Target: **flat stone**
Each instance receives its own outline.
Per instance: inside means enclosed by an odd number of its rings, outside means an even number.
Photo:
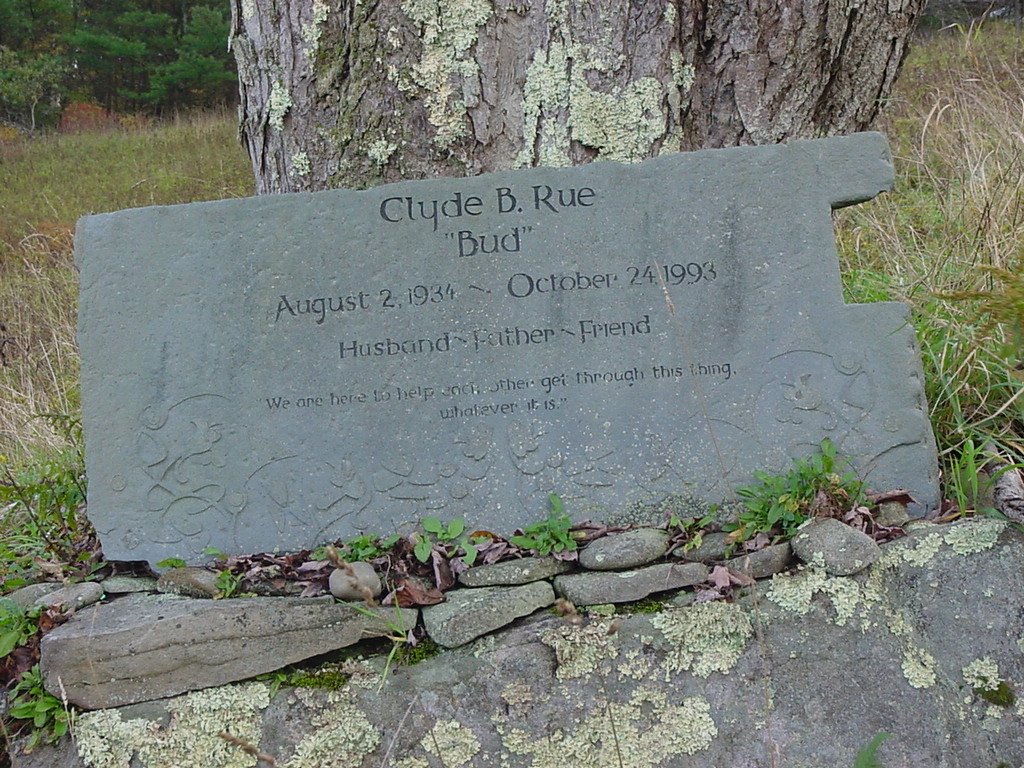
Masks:
[[[910,521],[910,516],[905,505],[897,501],[892,501],[879,504],[879,510],[876,516],[876,522],[881,525],[888,527],[898,527],[903,525]]]
[[[21,608],[28,608],[40,599],[61,589],[62,585],[58,583],[46,582],[33,583],[17,589],[5,596]]]
[[[82,582],[75,584],[70,584],[54,592],[36,599],[34,605],[43,605],[47,607],[62,606],[66,609],[75,610],[94,604],[102,598],[104,593],[103,587],[98,582]]]
[[[459,646],[487,633],[507,625],[516,619],[553,604],[556,595],[547,581],[536,581],[524,585],[508,587],[494,586],[456,590],[446,593],[446,602],[422,608],[424,624],[430,637],[441,646],[451,648]]]
[[[380,594],[382,587],[380,578],[370,563],[360,562],[349,563],[351,573],[341,569],[334,569],[329,578],[329,589],[333,596],[338,599],[348,601],[366,601],[367,596],[375,598]]]
[[[674,550],[673,554],[683,560],[691,562],[710,562],[724,559],[729,546],[728,534],[721,532],[712,532],[703,534],[701,544],[693,549],[685,550],[681,547]]]
[[[66,695],[69,702],[86,709],[120,706],[242,680],[353,644],[365,638],[391,633],[390,624],[401,621],[406,628],[416,625],[416,610],[378,609],[379,619],[328,598],[248,598],[224,600],[196,600],[170,595],[133,595],[80,611],[69,621],[46,635],[41,642],[41,667],[47,689],[56,696]]]
[[[705,581],[709,575],[707,567],[700,563],[665,563],[635,570],[610,573],[596,572],[563,575],[555,577],[554,584],[557,592],[575,605],[580,606],[608,603],[632,602],[658,592],[691,586]]]
[[[645,565],[663,556],[668,549],[669,537],[665,531],[652,528],[639,528],[634,530],[605,536],[590,542],[579,554],[579,564],[589,570],[621,570]]]
[[[220,590],[216,583],[218,574],[205,568],[189,566],[169,569],[157,579],[157,588],[159,592],[197,598],[212,598],[219,594]]]
[[[105,593],[109,595],[127,594],[141,592],[158,592],[158,582],[156,578],[145,576],[116,575],[106,578],[101,582]]]
[[[46,607],[63,606],[68,610],[75,610],[92,604],[100,600],[105,592],[98,582],[81,582],[64,586],[54,583],[40,583],[26,586],[12,593],[8,597],[21,607],[27,609],[31,607],[41,605]]]
[[[833,518],[822,518],[813,521],[804,526],[791,541],[793,552],[805,563],[820,565],[830,574],[842,576],[855,574],[865,569],[877,560],[881,553],[877,543],[868,535]]]
[[[725,562],[728,568],[756,579],[768,578],[785,570],[788,566],[792,558],[792,548],[788,541],[735,557]]]
[[[551,557],[530,557],[521,559],[507,561],[474,567],[460,574],[459,580],[464,586],[473,587],[504,585],[519,585],[541,580],[569,571],[572,567],[570,563]]]

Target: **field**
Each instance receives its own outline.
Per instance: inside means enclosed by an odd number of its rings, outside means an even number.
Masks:
[[[234,114],[226,112],[182,117],[165,123],[50,136],[32,140],[0,140],[0,455],[16,468],[69,448],[60,419],[45,418],[47,414],[77,415],[77,357],[74,334],[77,289],[73,258],[73,233],[76,220],[83,215],[140,206],[169,204],[252,195],[253,181],[244,149],[237,143]]]
[[[1024,170],[1024,93],[1021,27],[993,23],[945,29],[918,41],[880,127],[888,133],[897,165],[896,190],[870,203],[838,212],[835,219],[848,301],[905,300],[912,305],[926,369],[926,386],[941,457],[946,495],[968,508],[978,449],[990,441],[1016,462],[1024,458],[1024,410],[1019,362],[1024,358],[1024,215],[1021,186]],[[226,113],[184,117],[151,126],[137,120],[118,127],[27,140],[0,135],[0,481],[16,477],[41,478],[54,467],[77,470],[80,457],[74,438],[78,411],[77,356],[74,338],[76,287],[72,253],[73,224],[83,214],[154,204],[169,204],[252,194],[253,186],[245,153],[235,138],[234,115]]]

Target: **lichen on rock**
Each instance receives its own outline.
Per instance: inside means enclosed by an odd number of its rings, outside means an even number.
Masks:
[[[689,670],[699,677],[708,677],[712,672],[728,673],[740,658],[753,632],[753,626],[747,613],[738,605],[721,602],[708,602],[687,607],[667,610],[652,617],[651,622],[672,645],[664,663],[667,680],[675,672]]]
[[[494,11],[487,0],[453,0],[442,5],[428,0],[404,0],[401,7],[405,14],[421,27],[422,55],[409,74],[411,82],[424,100],[428,114],[428,120],[435,129],[434,144],[441,148],[447,148],[466,132],[466,105],[462,89],[457,93],[452,81],[473,79],[478,76],[479,67],[474,58],[468,54],[478,37],[478,27],[486,23]],[[396,75],[400,88],[404,78]]]
[[[823,570],[813,567],[803,569],[792,575],[777,575],[772,578],[767,598],[787,611],[800,615],[806,615],[810,610],[814,594],[823,594],[829,598],[836,613],[836,625],[842,626],[855,616],[865,600],[865,593],[856,581],[848,578],[830,576]]]
[[[426,751],[437,757],[446,768],[460,768],[470,764],[473,759],[480,751],[480,744],[473,731],[454,720],[435,723],[428,733],[421,739],[420,744]]]
[[[539,635],[539,639],[554,650],[558,664],[555,674],[557,679],[562,680],[577,678],[593,672],[603,660],[615,658],[619,654],[614,635],[609,635],[608,631],[613,619],[609,618],[583,626],[564,624],[542,631]]]
[[[971,662],[961,670],[965,681],[971,688],[992,691],[997,690],[1002,681],[999,672],[998,664],[988,656]]]
[[[634,691],[628,703],[615,703],[610,700],[596,706],[574,727],[534,736],[521,729],[509,729],[503,733],[505,747],[512,753],[531,756],[530,768],[563,768],[568,765],[620,766],[624,768],[650,768],[683,754],[691,755],[708,748],[718,733],[709,704],[702,696],[687,697],[676,703],[670,703],[666,692],[641,687]]]
[[[382,733],[369,722],[363,711],[354,704],[350,690],[334,691],[326,693],[326,706],[321,708],[318,697],[303,689],[297,689],[295,695],[314,711],[309,722],[314,728],[298,744],[292,757],[282,764],[282,768],[334,768],[338,766],[359,765],[380,743]]]
[[[80,715],[76,727],[78,754],[89,768],[125,768],[134,753],[143,768],[211,768],[250,768],[256,759],[218,736],[223,731],[254,745],[259,745],[261,729],[260,714],[270,703],[269,689],[264,683],[252,682],[207,689],[191,693],[169,701],[166,707],[172,718],[166,726],[154,727],[148,720],[136,719],[124,721],[117,710],[101,710]]]

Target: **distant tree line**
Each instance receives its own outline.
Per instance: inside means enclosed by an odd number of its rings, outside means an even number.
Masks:
[[[182,108],[207,107],[236,99],[236,77],[233,58],[227,48],[230,23],[230,10],[225,0],[0,0],[0,120],[31,131],[57,122],[63,105],[72,100],[92,102],[112,112],[160,114]]]

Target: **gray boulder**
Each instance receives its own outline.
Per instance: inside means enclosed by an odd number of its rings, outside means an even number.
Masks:
[[[447,592],[445,602],[422,608],[424,624],[430,637],[439,645],[450,648],[457,647],[485,634],[505,626],[516,619],[530,614],[537,610],[551,605],[556,600],[551,585],[545,580],[518,586],[469,588]]]
[[[41,599],[45,599],[49,595],[61,589],[62,585],[58,583],[46,582],[40,582],[20,587],[9,594],[4,596],[22,608],[28,608]]]
[[[163,593],[198,598],[211,598],[216,596],[221,592],[217,584],[218,573],[202,567],[192,566],[186,566],[168,569],[157,579],[157,590]]]
[[[711,532],[703,534],[700,546],[687,550],[681,547],[674,550],[673,554],[683,560],[693,562],[710,562],[724,559],[729,546],[727,533],[721,532]]]
[[[147,576],[116,575],[108,577],[101,582],[105,593],[109,595],[117,595],[141,592],[154,592],[158,591],[156,578]]]
[[[336,568],[329,577],[329,590],[335,598],[347,601],[366,601],[366,597],[375,598],[382,592],[382,586],[380,578],[370,563],[360,561],[348,564],[348,569]]]
[[[81,582],[63,585],[53,583],[40,583],[26,586],[10,594],[8,598],[24,609],[41,605],[46,607],[63,606],[65,610],[77,610],[97,602],[103,597],[104,591],[103,587],[97,582]]]
[[[865,569],[880,557],[881,552],[877,543],[866,534],[832,518],[819,518],[803,526],[791,541],[792,550],[803,562],[819,566],[832,575],[852,575]]]
[[[755,579],[767,578],[786,569],[790,563],[792,556],[792,550],[789,542],[783,542],[732,558],[726,562],[726,566],[730,569],[744,574]]]
[[[571,564],[552,557],[530,557],[516,560],[510,560],[492,564],[474,567],[462,573],[459,577],[459,582],[465,586],[474,587],[523,584],[549,578],[572,569]]]
[[[604,572],[599,571],[562,575],[555,578],[554,582],[557,593],[577,606],[595,605],[636,601],[658,592],[690,586],[703,582],[708,578],[709,572],[706,566],[700,563],[664,563],[630,571]]]
[[[622,533],[609,534],[591,542],[579,552],[579,565],[589,570],[620,570],[645,565],[663,556],[668,548],[668,534],[664,531],[652,528],[640,528]]]

